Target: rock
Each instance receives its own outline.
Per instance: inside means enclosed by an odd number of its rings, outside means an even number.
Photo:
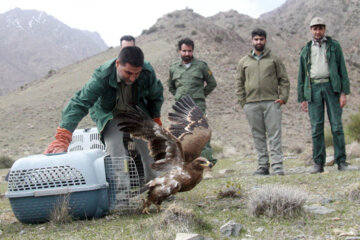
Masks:
[[[346,237],[345,240],[360,240],[360,236],[354,236],[352,237]]]
[[[255,229],[255,233],[256,232],[260,233],[264,231],[264,228],[262,227],[258,227],[260,228]]]
[[[203,179],[212,179],[213,178],[212,171],[209,169],[205,169],[203,173]]]
[[[223,169],[219,170],[219,173],[222,174],[227,174],[235,172],[235,170],[231,169]]]
[[[198,234],[188,233],[177,233],[176,236],[175,240],[204,240],[206,239],[202,236]]]
[[[328,214],[335,211],[334,209],[330,209],[323,206],[315,205],[304,205],[304,210],[311,213],[320,214]]]
[[[220,229],[221,234],[229,237],[230,236],[239,236],[240,232],[242,228],[242,225],[234,222],[234,221],[230,220],[232,221],[230,221],[222,226]]]
[[[328,166],[333,166],[335,162],[334,157],[335,156],[328,156],[327,158],[326,156],[326,161],[325,165]]]

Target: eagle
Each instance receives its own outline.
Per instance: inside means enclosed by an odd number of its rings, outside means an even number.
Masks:
[[[172,122],[168,130],[160,126],[138,107],[134,108],[129,107],[129,111],[118,114],[119,122],[119,130],[131,134],[132,137],[142,139],[148,142],[148,147],[151,155],[155,161],[151,167],[155,170],[162,172],[163,174],[150,181],[142,188],[142,192],[148,191],[147,199],[143,199],[143,208],[142,213],[149,213],[149,208],[153,203],[159,213],[161,203],[170,196],[180,192],[190,191],[202,180],[203,170],[214,166],[206,158],[200,157],[201,152],[205,145],[211,139],[211,130],[202,110],[198,107],[190,96],[185,96],[175,103],[172,107],[174,111],[168,114],[168,119]]]

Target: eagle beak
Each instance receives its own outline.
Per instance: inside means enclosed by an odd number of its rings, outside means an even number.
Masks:
[[[211,162],[207,161],[205,162],[207,163],[200,164],[204,167],[207,167],[212,168],[213,166],[213,164]]]

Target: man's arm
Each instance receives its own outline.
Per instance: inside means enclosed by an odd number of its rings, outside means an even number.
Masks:
[[[243,108],[246,102],[246,98],[245,83],[246,79],[245,76],[245,72],[243,68],[244,60],[242,60],[244,59],[240,60],[238,65],[237,68],[236,79],[237,89],[237,93],[238,101]]]
[[[212,72],[206,64],[203,70],[204,81],[206,82],[206,86],[204,88],[204,93],[205,97],[207,96],[216,88],[217,84],[217,83],[214,77]]]
[[[338,44],[337,53],[338,72],[340,76],[341,86],[341,92],[347,95],[350,94],[350,87],[348,75],[344,58],[342,50],[340,44]]]
[[[289,97],[290,85],[289,79],[287,74],[286,69],[284,65],[280,59],[277,59],[276,64],[277,64],[276,71],[277,76],[278,80],[279,92],[279,99],[276,100],[276,102],[278,102],[281,104],[285,104],[287,101]]]
[[[160,118],[161,114],[161,108],[164,101],[163,94],[163,86],[160,80],[156,78],[156,74],[153,68],[150,72],[150,77],[149,82],[150,80],[149,94],[147,98],[148,104],[148,109],[151,118]]]
[[[173,72],[170,67],[169,73],[168,84],[169,91],[174,97],[176,93],[176,91],[175,81],[173,81]]]

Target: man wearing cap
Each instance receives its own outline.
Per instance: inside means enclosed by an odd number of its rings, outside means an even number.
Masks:
[[[340,44],[329,36],[325,36],[326,24],[324,20],[320,17],[316,17],[311,20],[310,27],[310,31],[312,34],[312,40],[307,43],[303,48],[300,54],[300,63],[298,77],[298,100],[301,104],[301,109],[305,112],[309,112],[310,120],[312,131],[313,153],[314,168],[311,173],[320,173],[324,171],[324,166],[326,157],[324,135],[324,109],[326,104],[327,113],[330,122],[334,148],[334,157],[340,171],[348,170],[346,162],[345,142],[341,116],[342,116],[342,109],[346,104],[346,97],[350,92],[349,81],[342,51]]]

